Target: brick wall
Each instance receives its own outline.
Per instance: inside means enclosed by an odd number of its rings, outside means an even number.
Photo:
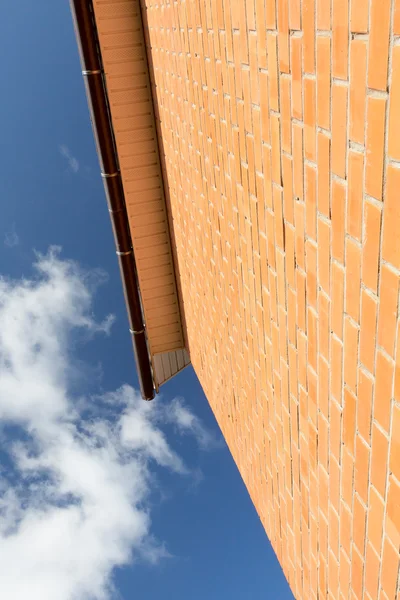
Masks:
[[[400,255],[400,0],[190,0],[173,2],[142,0],[151,56],[182,297],[191,359],[296,598],[400,599],[398,578],[400,531],[400,324],[398,311]]]

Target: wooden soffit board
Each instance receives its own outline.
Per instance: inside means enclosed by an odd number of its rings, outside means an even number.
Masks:
[[[92,0],[103,63],[111,116],[122,178],[129,222],[137,267],[139,283],[151,355],[184,348],[180,311],[177,294],[168,220],[160,164],[150,82],[139,0]]]

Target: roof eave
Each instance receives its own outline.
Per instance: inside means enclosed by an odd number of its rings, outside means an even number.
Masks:
[[[153,400],[155,393],[152,368],[140,299],[135,260],[126,209],[124,193],[111,123],[107,93],[104,78],[103,66],[99,47],[91,0],[71,0],[71,9],[80,53],[81,61],[91,118],[108,205],[114,233],[129,321],[141,393],[145,400]]]

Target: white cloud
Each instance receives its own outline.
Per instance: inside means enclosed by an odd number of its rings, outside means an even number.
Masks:
[[[11,230],[6,232],[4,238],[4,245],[10,248],[14,248],[16,246],[20,243],[20,240],[18,235],[15,230],[15,226],[13,226]]]
[[[78,172],[80,167],[79,162],[76,157],[73,156],[70,150],[66,145],[63,144],[59,146],[59,151],[60,153],[66,160],[70,169],[73,173],[77,173]]]
[[[175,398],[165,410],[165,420],[174,424],[182,434],[189,434],[195,437],[200,447],[204,450],[211,450],[224,444],[223,438],[217,438],[211,431],[207,429],[196,415],[184,405],[183,399],[179,398]]]
[[[146,504],[152,480],[151,464],[157,464],[179,474],[187,474],[188,468],[168,443],[159,425],[169,410],[156,401],[150,404],[141,400],[137,392],[127,385],[102,397],[77,399],[72,390],[77,367],[71,354],[71,340],[82,330],[91,335],[109,331],[112,318],[96,323],[91,312],[93,278],[72,262],[60,260],[57,249],[53,249],[46,255],[37,257],[35,279],[19,281],[0,280],[0,413],[1,429],[0,480],[0,597],[9,600],[105,600],[113,596],[112,573],[114,568],[140,557],[153,562],[168,554],[163,545],[154,540],[150,532],[151,518]],[[206,444],[207,433],[200,423],[180,401],[172,404],[172,415],[167,418],[184,431],[190,430]]]

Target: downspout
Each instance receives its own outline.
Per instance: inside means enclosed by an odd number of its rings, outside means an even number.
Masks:
[[[123,186],[116,151],[100,52],[91,0],[71,0],[71,8],[80,54],[83,73],[93,129],[97,147],[101,171],[111,219],[123,285],[139,380],[142,397],[146,400],[152,400],[155,394],[152,370],[148,348],[136,272],[136,267],[126,209]]]

